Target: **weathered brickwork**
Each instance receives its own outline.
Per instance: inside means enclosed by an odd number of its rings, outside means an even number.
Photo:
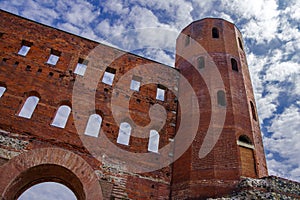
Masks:
[[[189,43],[182,35],[178,37],[177,44],[176,69],[103,44],[83,38],[1,11],[0,36],[0,87],[6,89],[0,99],[0,170],[8,173],[0,175],[0,191],[2,199],[15,199],[31,186],[41,182],[52,181],[64,184],[70,188],[79,199],[204,199],[208,197],[217,197],[230,194],[238,190],[241,177],[261,178],[267,175],[267,169],[249,72],[243,47],[241,34],[233,24],[219,19],[206,19],[194,22],[184,29],[183,33],[190,36]],[[175,163],[164,166],[157,170],[140,173],[133,172],[125,168],[123,155],[116,150],[107,151],[110,146],[97,143],[103,133],[113,146],[128,152],[139,154],[150,153],[150,160],[141,162],[128,157],[126,163],[147,168],[166,160],[172,160],[180,150],[180,141],[173,140],[180,125],[182,116],[189,115],[188,111],[183,111],[176,96],[182,92],[187,96],[191,95],[179,90],[182,81],[178,75],[172,79],[166,74],[168,70],[179,72],[187,79],[195,92],[197,98],[189,100],[199,102],[200,119],[197,134],[191,145]],[[117,117],[121,117],[121,121],[131,124],[132,134],[150,134],[138,132],[138,127],[144,127],[158,120],[162,128],[153,125],[152,129],[159,129],[159,140],[158,153],[149,151],[148,146],[149,138],[130,136],[129,146],[117,142],[121,124],[115,120],[112,106],[118,106]],[[100,135],[95,137],[84,136],[88,141],[93,140],[98,152],[105,152],[100,159],[96,159],[95,154],[87,147],[82,139],[90,117],[93,113],[102,117]],[[199,154],[207,132],[211,126],[216,133],[220,129],[221,134],[212,150],[205,156],[200,158]],[[127,74],[137,67],[144,68],[129,78],[146,84],[141,86],[138,91],[130,91],[130,84],[122,88],[117,84]],[[53,125],[59,106],[67,106],[72,110],[65,125],[60,128]],[[31,117],[20,117],[27,98],[33,96],[39,99]],[[220,88],[216,86],[213,72],[209,67],[215,63],[225,90],[219,94]],[[224,126],[218,127],[217,123],[211,123],[211,117],[217,113],[221,115],[225,113]],[[75,73],[77,62],[84,63],[87,58],[88,68],[83,76]],[[151,110],[157,104],[164,108],[165,116],[151,116]],[[106,71],[115,75],[111,85],[101,81]],[[55,65],[47,63],[50,54],[60,57]],[[163,101],[156,98],[158,87],[166,92]],[[29,54],[18,53],[22,45],[30,46]],[[89,60],[91,53],[96,50],[97,54],[96,63]],[[99,73],[97,81],[86,80],[82,77],[91,77]],[[159,152],[164,147],[169,147],[167,156]],[[201,45],[205,51],[192,47],[196,44]],[[150,74],[162,84],[153,83]],[[200,75],[191,63],[200,68]],[[93,102],[88,102],[86,98],[89,94]],[[77,90],[81,91],[77,97],[73,95]],[[199,61],[198,56],[203,56],[205,61]],[[155,68],[167,69],[164,73]],[[165,123],[161,123],[161,117],[165,117]],[[131,117],[122,117],[125,112]],[[74,101],[84,102],[75,105]],[[113,99],[115,105],[110,104]]]

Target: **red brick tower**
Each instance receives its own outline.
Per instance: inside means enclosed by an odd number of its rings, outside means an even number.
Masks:
[[[172,199],[186,199],[203,198],[228,194],[234,191],[238,182],[242,176],[249,177],[260,177],[267,176],[267,169],[258,118],[256,112],[254,96],[243,45],[241,34],[234,24],[221,19],[213,19],[209,18],[196,21],[187,26],[177,40],[176,66],[191,84],[198,98],[200,117],[197,134],[190,148],[173,165]],[[214,121],[216,116],[221,118],[224,113],[224,125]],[[206,147],[210,140],[212,148]],[[223,84],[223,88],[219,86]],[[177,127],[180,126],[178,122]]]

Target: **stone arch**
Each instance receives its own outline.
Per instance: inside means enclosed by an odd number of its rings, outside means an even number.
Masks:
[[[88,163],[82,158],[73,152],[57,148],[42,148],[30,151],[13,158],[8,162],[0,167],[0,170],[10,172],[8,173],[2,173],[0,180],[0,189],[1,197],[8,200],[13,199],[17,199],[25,190],[38,183],[50,181],[61,183],[65,185],[71,189],[79,200],[90,199],[102,199],[102,194],[101,187],[95,174],[94,171]]]

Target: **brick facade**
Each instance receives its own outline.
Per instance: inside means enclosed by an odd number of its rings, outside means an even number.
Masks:
[[[40,182],[53,181],[62,183],[69,187],[79,199],[197,199],[220,196],[230,194],[237,189],[241,176],[256,178],[267,176],[267,170],[250,77],[240,32],[232,23],[219,19],[205,19],[194,22],[185,28],[177,40],[177,52],[175,68],[171,68],[162,64],[83,38],[1,11],[0,37],[0,87],[7,88],[0,99],[0,170],[8,172],[0,177],[0,192],[3,199],[14,199],[29,187]],[[199,108],[189,110],[200,114],[195,137],[183,155],[179,155],[182,140],[174,139],[183,122],[182,117],[190,114],[180,102],[180,95],[189,96],[180,85],[184,79],[177,76],[170,76],[173,72],[182,74],[189,83],[197,96],[190,101],[198,102]],[[101,130],[98,137],[85,136],[85,131],[89,118],[93,113],[101,116]],[[64,128],[51,126],[58,109],[62,105],[67,106],[72,110]],[[39,101],[31,117],[27,118],[19,116],[26,99],[34,95]],[[129,145],[117,143],[121,121],[131,125],[131,133]],[[148,147],[150,130],[156,129],[159,134],[159,153],[149,151]],[[83,76],[74,73],[77,63],[88,59],[87,70]],[[114,73],[112,85],[101,82],[105,72]],[[131,78],[141,82],[141,86],[138,91],[129,90]],[[55,65],[47,63],[50,53],[60,57]],[[23,56],[18,53],[23,44],[31,47],[28,54]],[[166,92],[163,101],[156,98],[158,87]],[[164,110],[160,116],[150,114],[154,108]],[[210,65],[214,66],[220,76],[221,84],[217,83],[215,72]],[[224,125],[216,119],[212,117],[224,115]],[[145,155],[148,160],[142,162],[136,158],[140,155]],[[207,132],[212,133],[213,139],[209,143],[206,138]],[[92,51],[97,53],[96,62],[91,60]],[[123,77],[131,72],[135,73],[124,81]],[[117,83],[123,81],[129,85],[120,87]],[[166,123],[151,124],[155,120],[159,123],[163,118]],[[91,97],[92,102],[87,102],[85,97]],[[115,114],[112,110],[114,106],[118,108]],[[189,138],[188,128],[184,135]],[[194,66],[202,65],[198,71]],[[137,131],[141,127],[148,127],[141,131]],[[177,156],[181,158],[172,163]],[[78,90],[80,95],[73,96]],[[199,55],[205,59],[199,61]],[[88,149],[86,142],[92,145]],[[150,170],[161,165],[157,170]],[[138,72],[133,70],[142,67]],[[204,143],[209,145],[205,150]]]

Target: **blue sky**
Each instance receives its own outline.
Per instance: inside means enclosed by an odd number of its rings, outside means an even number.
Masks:
[[[300,0],[245,0],[241,1],[235,0],[179,0],[175,1],[169,0],[119,0],[101,1],[91,0],[87,1],[75,0],[66,1],[28,0],[0,0],[0,7],[5,10],[30,19],[94,40],[108,44],[140,54],[145,57],[173,66],[174,62],[174,54],[175,40],[180,31],[191,22],[206,17],[214,17],[223,18],[236,24],[243,35],[246,48],[248,63],[254,89],[266,153],[267,161],[270,174],[300,181],[300,52]],[[177,34],[169,36],[163,35],[168,32],[154,33],[150,31],[139,34],[135,30],[155,27],[169,30]],[[142,47],[154,47],[138,49]]]

